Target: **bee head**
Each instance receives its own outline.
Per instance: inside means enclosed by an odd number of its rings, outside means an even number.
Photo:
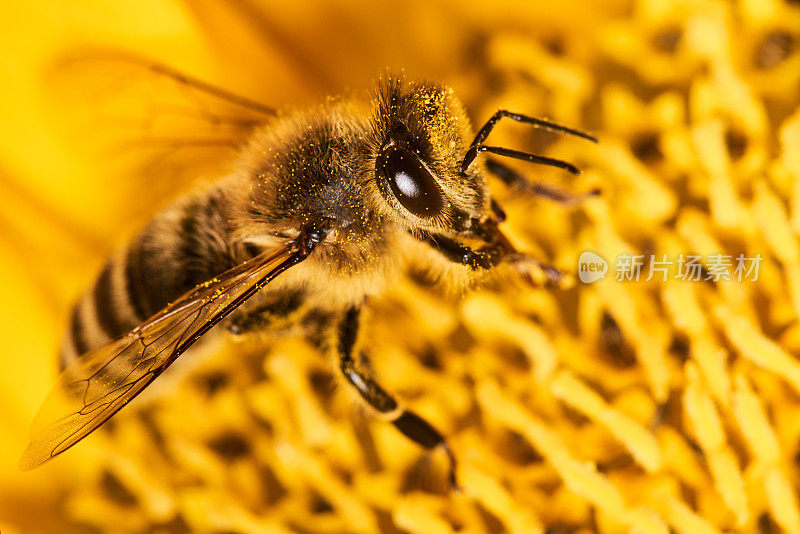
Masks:
[[[373,176],[385,210],[401,217],[411,228],[443,232],[462,232],[468,229],[471,220],[482,216],[487,211],[489,194],[478,166],[474,166],[466,175],[461,174],[460,166],[472,134],[469,121],[462,105],[450,88],[426,82],[408,82],[399,77],[379,78],[378,95],[372,118],[374,170]]]

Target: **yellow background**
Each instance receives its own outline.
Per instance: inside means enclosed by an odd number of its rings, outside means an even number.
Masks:
[[[697,314],[709,320],[714,334],[695,332],[691,348],[701,354],[707,339],[725,355],[714,373],[707,360],[654,364],[650,354],[666,354],[672,332],[692,332],[690,298],[680,289],[673,294],[680,314],[671,310],[663,286],[611,284],[568,294],[575,317],[561,321],[554,298],[533,289],[496,311],[497,295],[519,294],[506,288],[463,305],[434,293],[424,299],[406,285],[391,297],[397,302],[418,302],[420,320],[464,321],[486,356],[486,375],[523,372],[504,364],[494,343],[497,332],[515,332],[534,354],[529,385],[543,397],[508,386],[513,405],[505,405],[489,383],[463,389],[462,403],[480,390],[479,411],[506,406],[507,415],[484,428],[487,444],[504,425],[525,436],[546,459],[541,484],[557,495],[547,516],[548,489],[527,494],[515,474],[469,470],[467,496],[386,502],[387,513],[408,532],[446,532],[454,527],[435,514],[475,497],[510,530],[567,521],[581,531],[616,532],[635,527],[658,533],[660,528],[752,531],[763,520],[792,531],[798,490],[797,439],[800,435],[798,391],[800,286],[797,251],[800,228],[800,118],[798,6],[775,1],[703,2],[464,2],[222,2],[6,0],[0,4],[0,285],[0,513],[0,532],[67,532],[96,505],[96,517],[113,519],[113,510],[87,496],[109,445],[94,437],[60,459],[29,474],[16,469],[33,415],[55,378],[57,349],[72,302],[89,286],[105,257],[133,233],[150,214],[192,183],[195,177],[135,174],[139,151],[112,148],[131,133],[101,114],[107,109],[104,70],[73,75],[63,65],[65,57],[119,50],[153,58],[216,85],[281,109],[310,104],[327,95],[363,91],[385,67],[444,80],[463,96],[476,123],[501,106],[592,129],[602,139],[599,149],[568,141],[553,149],[556,156],[576,158],[587,176],[572,181],[548,170],[541,175],[567,189],[604,188],[604,199],[586,208],[596,233],[586,232],[582,212],[536,203],[538,218],[524,220],[532,205],[510,199],[514,239],[534,246],[565,270],[574,270],[575,256],[586,247],[611,255],[639,250],[648,239],[659,253],[758,252],[767,259],[762,285],[699,290]],[[591,367],[598,327],[585,328],[601,307],[619,304],[617,321],[633,344],[640,364],[618,376],[607,366]],[[636,429],[616,436],[644,464],[654,457],[652,471],[595,477],[569,470],[601,461],[591,443],[576,445],[578,438],[607,444],[609,427],[626,428],[632,420]],[[658,453],[640,452],[636,435],[670,390],[685,406],[677,437],[658,434]],[[781,64],[767,69],[752,65],[765,36],[777,28],[789,34],[795,43]],[[701,444],[697,478],[677,472],[668,459],[672,439]],[[777,433],[778,459],[752,447],[742,422],[763,422]],[[415,402],[450,426],[445,398]],[[390,465],[380,495],[389,495],[404,466]],[[455,447],[468,466],[479,465],[465,436]],[[660,159],[652,160],[639,136],[654,131]],[[110,103],[112,109],[137,112],[136,93]],[[577,394],[584,387],[605,390],[607,405]],[[514,147],[524,129],[512,125],[498,138]],[[540,431],[525,413],[514,415],[520,405],[550,422]],[[703,435],[702,424],[723,426],[721,440]],[[586,426],[574,425],[565,404],[589,418]],[[765,408],[748,412],[735,401],[759,399]],[[486,532],[472,512],[462,527]],[[745,139],[744,155],[731,156],[736,137]],[[435,324],[421,330],[442,345]],[[386,371],[397,373],[404,365],[389,357]],[[480,313],[497,312],[482,332]],[[677,27],[681,40],[673,49],[667,41]],[[494,71],[502,73],[503,87],[491,87]],[[745,324],[741,339],[725,327]],[[523,139],[528,148],[543,146],[541,139]],[[692,487],[694,499],[685,499],[680,487]],[[346,505],[337,505],[334,516],[347,516]],[[585,360],[570,355],[570,349],[585,351]],[[314,448],[323,466],[331,457]],[[553,362],[541,354],[555,345]],[[207,164],[198,179],[214,175]]]

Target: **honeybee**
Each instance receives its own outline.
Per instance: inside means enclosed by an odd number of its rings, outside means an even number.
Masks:
[[[455,270],[462,274],[489,270],[509,262],[529,277],[531,260],[549,280],[558,281],[559,271],[516,251],[498,226],[506,217],[487,186],[487,170],[511,186],[564,202],[575,198],[531,181],[496,160],[483,167],[475,162],[482,152],[558,167],[579,175],[578,169],[566,162],[484,143],[499,120],[508,119],[597,142],[590,135],[546,121],[503,110],[497,112],[473,135],[465,108],[449,87],[435,83],[382,75],[371,98],[329,100],[314,108],[271,117],[253,134],[241,152],[236,170],[209,186],[185,196],[150,220],[138,236],[108,261],[93,286],[76,305],[61,351],[63,371],[36,418],[29,444],[20,461],[21,469],[31,469],[74,446],[137,396],[191,346],[223,321],[236,336],[268,330],[269,322],[303,308],[336,331],[331,348],[344,379],[376,413],[422,447],[445,449],[451,464],[451,480],[455,485],[455,458],[443,435],[417,414],[405,408],[379,384],[370,371],[358,339],[360,312],[367,298],[377,296],[401,274],[414,242],[434,252],[424,259],[430,269]],[[271,110],[156,64],[161,74],[266,114]]]

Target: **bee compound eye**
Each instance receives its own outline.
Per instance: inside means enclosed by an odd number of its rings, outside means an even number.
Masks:
[[[444,200],[442,190],[432,173],[417,155],[405,149],[397,147],[391,147],[386,149],[379,159],[379,171],[388,184],[393,195],[402,205],[407,210],[418,217],[425,218],[433,217],[441,213],[444,207]]]

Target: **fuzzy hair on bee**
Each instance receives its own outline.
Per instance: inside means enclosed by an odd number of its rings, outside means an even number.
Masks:
[[[366,299],[379,296],[412,263],[430,270],[470,277],[508,262],[531,281],[531,264],[556,282],[560,272],[515,250],[499,228],[506,214],[492,197],[487,182],[487,169],[510,186],[559,200],[576,198],[534,183],[496,160],[485,167],[472,162],[483,152],[579,171],[565,162],[483,143],[502,117],[593,140],[589,135],[550,122],[500,110],[474,136],[465,108],[448,86],[384,75],[370,99],[332,99],[307,110],[279,114],[256,130],[243,148],[234,171],[209,186],[188,194],[152,218],[132,241],[109,260],[94,285],[76,305],[62,348],[63,372],[38,416],[20,466],[31,469],[67,449],[98,427],[142,391],[179,356],[220,322],[236,335],[268,332],[283,316],[312,315],[335,339],[328,345],[345,380],[376,413],[423,447],[444,449],[451,463],[451,478],[455,485],[455,456],[440,433],[417,414],[405,408],[376,381],[363,354],[370,350],[357,336]],[[181,81],[204,87],[182,76]]]
[[[299,228],[308,221],[324,219],[335,221],[328,239],[305,265],[306,272],[287,273],[286,284],[294,277],[306,285],[314,285],[313,278],[319,279],[324,287],[312,288],[308,293],[320,296],[319,306],[339,309],[360,303],[365,296],[377,295],[402,269],[409,242],[427,232],[461,233],[470,220],[486,215],[489,206],[485,180],[476,168],[466,177],[459,176],[458,164],[470,141],[470,124],[463,107],[451,89],[431,83],[405,82],[395,76],[380,80],[374,99],[366,101],[334,101],[277,122],[254,136],[243,157],[252,196],[246,212],[239,215],[241,240],[267,242],[286,228]],[[392,192],[389,180],[376,180],[376,168],[384,148],[394,142],[393,137],[400,137],[403,143],[438,179],[428,197],[441,194],[442,206],[428,213],[420,214],[404,208]]]

